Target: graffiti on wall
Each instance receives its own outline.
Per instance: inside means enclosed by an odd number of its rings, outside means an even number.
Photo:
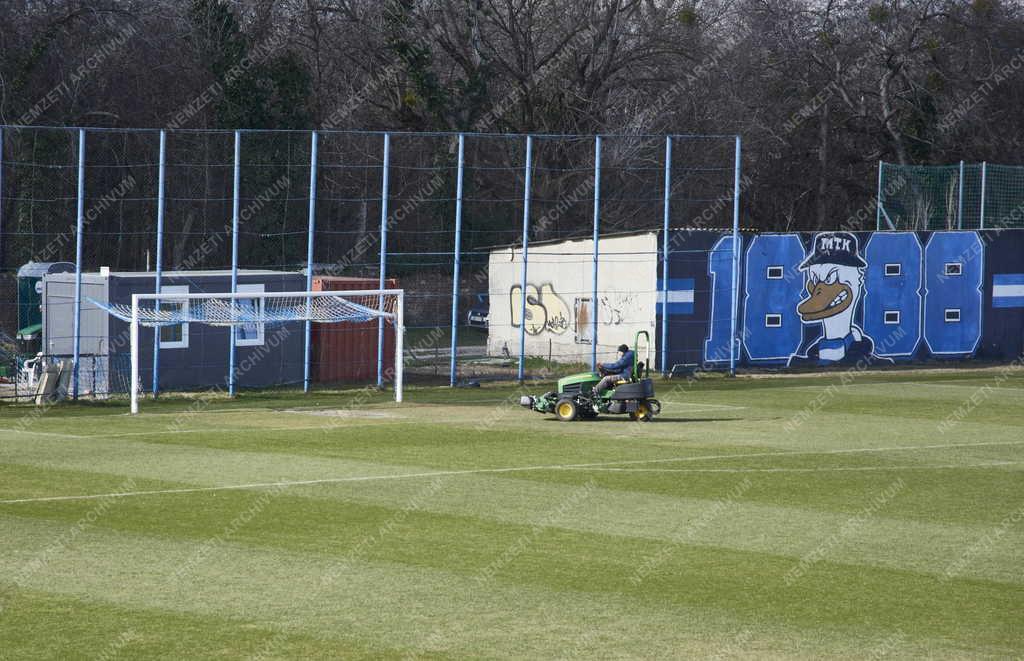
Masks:
[[[1024,231],[937,231],[926,231],[747,234],[738,242],[739,268],[734,268],[732,236],[716,232],[682,234],[669,258],[669,304],[656,306],[657,324],[667,314],[666,362],[676,363],[728,363],[732,333],[736,334],[737,361],[745,365],[792,366],[902,362],[911,360],[981,358],[1008,359],[1024,353]],[[739,317],[732,329],[730,309],[735,304]]]
[[[981,338],[984,251],[976,232],[937,232],[922,237],[913,232],[881,232],[868,235],[862,256],[857,235],[847,232],[815,233],[806,252],[800,234],[762,235],[755,237],[747,250],[744,289],[743,322],[747,335],[742,347],[750,363],[826,364],[913,357],[923,345],[928,354],[961,357],[974,353]]]
[[[867,264],[861,256],[856,236],[847,232],[818,233],[813,239],[812,251],[797,268],[805,274],[805,296],[796,309],[803,324],[817,325],[821,328],[819,337],[807,347],[802,355],[794,354],[789,361],[789,365],[814,364],[854,364],[862,361],[892,363],[891,359],[875,355],[875,342],[853,320],[862,298]]]
[[[560,335],[566,333],[570,327],[570,312],[568,306],[555,291],[551,283],[543,283],[539,287],[528,283],[526,287],[525,322],[525,332],[530,335],[538,335],[544,331]],[[519,328],[523,323],[522,286],[513,284],[509,292],[512,327]]]

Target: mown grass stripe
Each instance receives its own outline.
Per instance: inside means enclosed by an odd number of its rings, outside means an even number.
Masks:
[[[411,407],[370,401],[367,415],[348,413],[351,395],[282,393],[214,403],[203,413],[185,411],[187,400],[146,403],[147,416],[93,415],[116,407],[58,406],[39,417],[0,405],[0,428],[41,432],[21,435],[0,431],[0,500],[102,494],[133,484],[129,491],[206,488],[269,482],[425,474],[420,477],[93,499],[0,504],[0,557],[28,561],[58,539],[69,539],[44,567],[12,580],[33,594],[52,590],[54,598],[22,601],[27,620],[59,624],[43,606],[98,598],[103,605],[150,608],[143,599],[175,604],[179,614],[291,632],[313,642],[322,630],[346,630],[352,638],[324,638],[320,657],[360,639],[387,655],[397,649],[451,656],[573,656],[575,648],[565,641],[573,613],[598,633],[598,645],[582,648],[583,656],[807,656],[880,656],[871,650],[909,657],[1019,656],[1024,649],[1019,623],[1024,617],[1024,476],[1019,429],[1024,406],[1001,389],[966,407],[965,399],[984,385],[1024,384],[1024,378],[995,384],[993,371],[913,375],[913,380],[955,387],[921,387],[890,375],[836,375],[777,379],[704,380],[681,389],[658,384],[667,411],[656,425],[636,425],[620,417],[567,425],[524,411],[507,399],[517,388],[486,386],[476,391],[410,390]],[[386,593],[342,597],[358,619],[371,619],[376,609],[400,628],[406,615],[457,630],[464,626],[496,628],[507,618],[532,647],[498,649],[498,634],[458,636],[459,645],[396,646],[388,626],[377,622],[357,632],[328,604],[310,598],[308,570],[340,562],[360,575],[347,587]],[[643,629],[647,647],[620,648],[621,632],[594,615],[649,614],[669,630]],[[177,560],[188,563],[199,552],[200,566],[179,576],[190,594],[147,595]],[[436,476],[436,472],[559,466],[557,469]],[[487,602],[455,589],[482,574]],[[102,640],[106,614],[81,630],[83,640]],[[262,569],[278,604],[257,604]],[[733,653],[709,643],[738,633]],[[188,640],[187,624],[177,619],[166,626]],[[408,585],[416,606],[408,609],[398,593]],[[318,412],[283,412],[307,404],[321,407]],[[197,645],[178,656],[209,656]],[[0,568],[0,582],[11,586],[11,574]],[[493,619],[462,613],[489,609]],[[0,611],[0,636],[11,619]],[[669,614],[689,623],[673,629]],[[936,426],[955,412],[956,424]]]
[[[228,617],[180,612],[157,608],[126,607],[92,597],[81,598],[35,590],[20,590],[8,598],[0,623],[1,657],[13,659],[192,659],[207,658],[230,659],[304,659],[313,658],[376,659],[406,659],[417,656],[421,649],[397,649],[386,645],[385,641],[360,639],[337,629],[320,636],[313,632],[285,632],[264,619]]]
[[[81,533],[74,545],[25,579],[23,588],[98,600],[121,606],[269,622],[281,630],[330,637],[337,631],[362,639],[388,641],[388,645],[465,656],[555,656],[581,645],[587,656],[708,656],[721,649],[722,641],[747,627],[753,630],[748,649],[768,654],[854,654],[858,645],[872,644],[917,614],[898,611],[924,595],[934,600],[938,587],[900,574],[872,578],[869,594],[884,594],[886,580],[900,579],[906,584],[907,600],[897,595],[852,633],[835,625],[863,606],[864,594],[831,610],[821,608],[823,596],[817,593],[829,578],[808,576],[806,583],[791,588],[795,601],[773,614],[771,591],[738,600],[732,598],[748,576],[780,562],[764,554],[723,555],[716,560],[683,545],[634,586],[626,566],[618,566],[611,581],[588,581],[586,568],[607,571],[601,552],[603,544],[584,539],[579,549],[589,549],[570,571],[564,555],[548,569],[544,561],[568,539],[564,534],[538,538],[496,576],[484,572],[473,574],[254,547],[228,542],[192,565],[197,546],[191,542],[91,530]],[[996,619],[980,613],[958,614],[958,606],[923,603],[913,610],[931,608],[932,623],[925,636],[909,635],[900,644],[903,654],[967,645],[977,652],[1006,652],[1017,614],[1004,594],[990,586],[950,585],[969,603],[984,600],[1004,610]],[[5,518],[4,523],[28,550],[45,544],[61,527],[40,522]],[[836,597],[863,580],[858,570],[838,570],[842,582],[832,584]],[[11,575],[28,553],[6,551],[0,557],[4,575]],[[722,582],[702,585],[700,572]],[[593,641],[581,635],[586,631],[599,632]],[[183,575],[176,570],[185,564],[190,570]],[[750,616],[760,611],[756,625]],[[697,564],[688,574],[687,563]]]
[[[841,562],[908,570],[939,575],[957,559],[960,547],[987,534],[988,526],[924,522],[886,516],[891,499],[872,509],[872,499],[877,499],[883,490],[865,495],[857,510],[847,513],[821,511],[808,507],[789,507],[744,501],[741,495],[728,503],[727,511],[715,517],[714,525],[694,526],[719,506],[729,490],[724,490],[715,498],[690,498],[595,487],[570,519],[551,524],[572,530],[617,536],[670,540],[685,532],[691,544],[767,553],[801,559],[827,543],[832,558]],[[490,470],[479,472],[434,472],[391,476],[393,480],[346,478],[289,483],[288,490],[309,498],[360,503],[399,508],[418,496],[427,481],[447,478],[444,487],[419,506],[426,511],[493,520],[511,524],[538,525],[544,513],[571,499],[579,485],[543,481],[543,473],[530,480],[498,477]],[[1024,532],[1012,530],[963,570],[968,576],[1013,583],[1024,582],[1024,575],[1013,569],[1024,548]],[[226,491],[222,486],[158,489],[134,494],[139,497],[155,497],[170,494],[191,495]],[[16,508],[88,500],[72,496],[41,500],[37,498],[3,504],[17,512]],[[92,495],[87,499],[99,502],[123,497],[123,491]],[[844,534],[836,541],[832,539],[857,519],[857,535]],[[913,477],[898,478],[908,492],[914,489]],[[737,478],[733,486],[753,483],[750,477]],[[744,533],[754,527],[763,530],[756,538]],[[231,490],[251,490],[256,485],[240,485]],[[270,482],[259,489],[280,488]]]

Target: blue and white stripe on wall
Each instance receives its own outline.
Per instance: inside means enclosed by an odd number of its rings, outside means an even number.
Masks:
[[[994,308],[1009,308],[1024,307],[1024,273],[1012,273],[1010,274],[997,274],[993,275],[992,304]]]
[[[695,284],[694,278],[668,279],[668,292],[664,292],[664,280],[659,278],[657,282],[657,313],[661,315],[667,294],[667,314],[672,315],[689,315],[694,313],[694,296]]]

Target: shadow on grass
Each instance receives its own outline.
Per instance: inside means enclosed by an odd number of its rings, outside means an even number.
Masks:
[[[659,416],[655,418],[653,422],[646,422],[642,423],[632,420],[625,414],[606,414],[591,418],[578,418],[570,424],[603,423],[612,423],[616,422],[623,423],[648,424],[653,424],[669,422],[720,422],[739,421],[743,419],[739,418],[711,418],[681,417],[671,417]],[[549,423],[563,423],[555,417],[545,417],[544,420]]]

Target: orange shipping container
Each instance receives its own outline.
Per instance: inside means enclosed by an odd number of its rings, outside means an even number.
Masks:
[[[377,370],[378,320],[363,323],[346,322],[327,324],[313,324],[311,347],[313,366],[313,380],[317,382],[341,382],[376,383]],[[375,289],[379,287],[379,279],[341,276],[313,276],[313,291],[337,291]],[[384,333],[384,359],[383,366],[386,382],[394,371],[395,334],[393,325],[387,324]],[[385,288],[398,288],[397,279],[386,279]]]

